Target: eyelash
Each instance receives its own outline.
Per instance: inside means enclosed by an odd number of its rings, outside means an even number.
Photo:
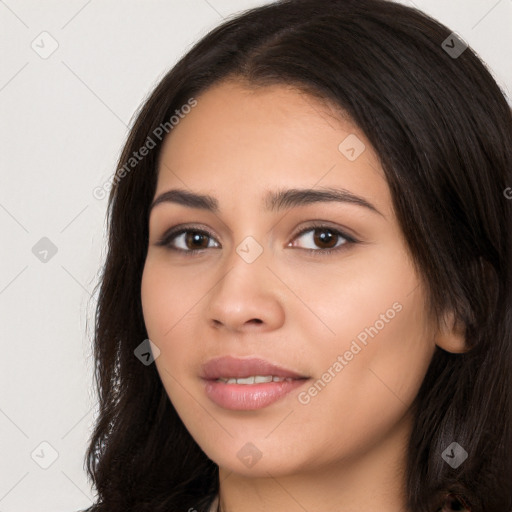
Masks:
[[[332,249],[312,249],[298,248],[305,251],[315,256],[325,256],[339,252],[345,249],[347,245],[359,243],[359,241],[339,230],[324,224],[313,224],[294,235],[294,239],[310,231],[321,230],[327,230],[344,239],[344,243],[337,247]],[[184,226],[172,229],[161,238],[155,245],[165,247],[170,250],[183,253],[188,256],[194,256],[210,248],[184,250],[180,248],[172,247],[171,242],[178,236],[184,233],[193,232],[193,233],[205,235],[214,240],[215,236],[207,230],[203,229],[197,229],[192,226]]]

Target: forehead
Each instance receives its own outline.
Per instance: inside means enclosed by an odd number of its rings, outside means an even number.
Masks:
[[[247,201],[257,200],[265,191],[275,188],[294,187],[303,188],[340,187],[369,198],[384,211],[389,210],[390,204],[389,190],[377,155],[363,133],[349,118],[319,99],[288,86],[280,85],[252,88],[239,82],[230,81],[217,84],[196,98],[198,104],[183,116],[167,137],[161,150],[156,195],[172,187],[189,188],[195,191],[208,191],[220,198],[220,202],[233,200],[233,189]]]

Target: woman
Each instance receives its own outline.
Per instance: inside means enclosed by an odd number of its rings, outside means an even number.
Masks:
[[[512,205],[505,192],[512,182],[512,115],[502,92],[472,50],[450,30],[416,10],[383,0],[287,0],[254,9],[229,20],[205,36],[165,76],[139,112],[120,159],[109,201],[109,249],[101,284],[96,323],[95,352],[101,410],[88,452],[88,470],[98,491],[98,502],[89,511],[365,510],[430,512],[443,510],[500,511],[511,510],[512,448],[511,236]]]

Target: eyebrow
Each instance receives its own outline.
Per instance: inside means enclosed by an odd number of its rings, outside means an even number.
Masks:
[[[318,189],[301,189],[294,188],[275,191],[268,191],[264,197],[263,202],[267,210],[278,212],[282,210],[314,203],[325,202],[335,202],[348,203],[364,207],[382,216],[384,215],[373,205],[365,199],[356,195],[345,189],[328,188]],[[159,204],[168,202],[182,205],[186,207],[200,209],[216,213],[220,213],[219,203],[215,197],[208,195],[195,193],[182,189],[172,189],[159,195],[152,203],[150,207],[150,211]]]

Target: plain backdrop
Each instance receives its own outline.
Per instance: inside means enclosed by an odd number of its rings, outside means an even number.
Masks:
[[[92,192],[110,179],[136,109],[160,79],[185,51],[204,34],[233,13],[269,2],[250,0],[202,0],[116,1],[81,0],[59,1],[0,0],[1,54],[0,81],[0,177],[0,224],[2,231],[0,285],[1,322],[0,411],[0,512],[69,512],[88,507],[95,496],[84,471],[84,454],[97,410],[93,385],[90,333],[95,297],[91,296],[105,253],[105,225],[106,199]],[[512,97],[512,0],[403,0],[440,20],[463,37],[479,53],[508,97]]]

